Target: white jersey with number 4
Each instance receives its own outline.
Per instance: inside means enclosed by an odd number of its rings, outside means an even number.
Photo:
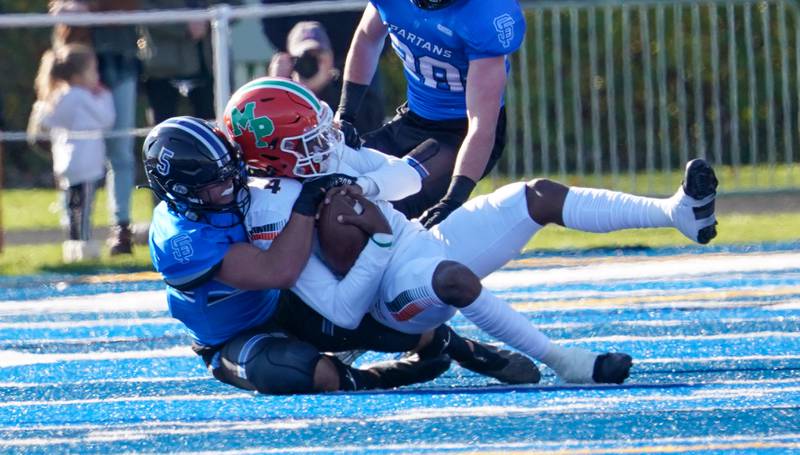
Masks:
[[[417,220],[408,220],[385,200],[399,200],[419,190],[420,178],[416,171],[402,161],[373,151],[364,156],[362,151],[345,154],[338,172],[361,178],[372,178],[379,191],[368,198],[375,202],[389,222],[394,234],[392,247],[381,247],[369,241],[346,277],[336,277],[321,260],[316,240],[313,254],[292,290],[307,304],[336,325],[346,328],[355,328],[367,312],[383,324],[406,333],[423,333],[449,320],[457,309],[442,302],[433,291],[433,278],[437,265],[446,260],[461,262],[482,278],[501,267],[512,258],[516,257],[538,227],[528,215],[524,182],[507,185],[491,194],[472,199],[455,211],[439,225],[428,231]],[[289,220],[292,206],[302,186],[298,181],[284,179],[255,179],[250,183],[252,200],[246,223],[251,242],[262,248],[267,248]]]

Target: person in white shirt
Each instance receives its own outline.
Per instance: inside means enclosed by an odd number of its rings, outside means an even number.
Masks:
[[[29,128],[30,132],[45,131],[50,133],[54,175],[59,186],[64,192],[65,208],[68,221],[68,239],[64,244],[64,261],[69,262],[90,258],[96,258],[99,254],[99,246],[91,241],[91,214],[95,190],[105,173],[105,148],[103,132],[111,128],[115,119],[115,113],[111,94],[99,81],[96,56],[92,48],[78,44],[69,44],[44,52],[36,80],[37,100],[33,108]]]

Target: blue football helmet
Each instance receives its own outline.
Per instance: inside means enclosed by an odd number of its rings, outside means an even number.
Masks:
[[[443,8],[449,5],[456,0],[411,0],[412,3],[419,8],[423,9],[432,10]]]
[[[211,214],[235,214],[237,219],[232,225],[242,220],[250,201],[245,163],[237,146],[230,141],[223,132],[207,121],[189,116],[171,118],[155,126],[145,139],[143,147],[143,160],[149,188],[175,212],[193,221],[204,220],[213,224]],[[200,193],[210,185],[221,183],[232,179],[234,197],[231,203],[222,205],[212,204],[203,200]]]

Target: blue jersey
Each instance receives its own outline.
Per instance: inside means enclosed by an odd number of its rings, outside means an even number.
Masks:
[[[407,81],[407,94],[409,107],[412,112],[430,120],[442,120],[466,117],[466,104],[465,89],[469,62],[473,60],[510,54],[521,46],[525,31],[525,20],[517,0],[460,0],[449,6],[436,10],[423,10],[415,6],[408,0],[370,0],[380,14],[382,20],[388,27],[393,48],[404,64],[404,71]],[[508,72],[509,64],[506,58],[506,67]]]
[[[167,284],[168,305],[172,316],[183,322],[194,340],[205,345],[216,345],[224,342],[241,331],[265,322],[276,309],[279,290],[246,291],[233,288],[213,279],[220,266],[225,255],[231,245],[248,241],[244,227],[240,225],[224,228],[191,221],[172,212],[162,201],[154,210],[149,239],[151,258],[155,269],[162,274]],[[232,215],[218,215],[228,217]]]

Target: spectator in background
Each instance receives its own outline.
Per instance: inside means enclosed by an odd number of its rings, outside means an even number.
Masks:
[[[137,87],[140,71],[140,63],[138,55],[136,27],[131,25],[115,26],[99,26],[91,28],[91,40],[97,54],[100,80],[110,90],[117,116],[112,130],[129,130],[136,126]],[[106,147],[109,169],[106,178],[109,214],[112,225],[112,231],[107,243],[111,255],[132,254],[131,215],[131,197],[135,182],[136,168],[134,157],[134,146],[135,138],[131,135],[106,138]],[[91,0],[85,2],[91,12],[134,11],[140,8],[139,0]]]
[[[291,30],[287,39],[287,52],[276,52],[273,56],[268,72],[269,76],[289,78],[301,83],[315,93],[319,99],[331,105],[337,103],[340,92],[336,85],[340,83],[340,72],[333,67],[333,54],[329,37],[320,23],[315,21],[298,22]]]
[[[35,133],[41,130],[50,132],[53,158],[53,171],[59,187],[63,190],[68,230],[68,240],[63,243],[63,257],[66,263],[99,257],[99,248],[96,243],[90,241],[91,231],[91,215],[95,190],[105,173],[105,145],[101,132],[112,127],[115,117],[111,93],[100,83],[95,52],[90,47],[79,44],[67,44],[44,53],[35,82],[37,98],[31,117],[29,131]],[[76,136],[75,132],[87,132]]]
[[[290,47],[290,31],[299,23],[303,22],[316,21],[327,36],[333,58],[333,67],[339,75],[343,71],[348,50],[354,33],[361,17],[361,11],[342,11],[336,12],[263,18],[262,23],[264,34],[279,52],[291,53]],[[362,132],[367,132],[378,128],[384,123],[383,94],[379,77],[375,77],[369,87],[354,122],[356,129]],[[328,103],[335,112],[337,108],[339,100],[338,94],[341,90],[341,78],[337,77],[331,87],[338,95],[329,100],[326,93],[317,93],[317,95]],[[263,4],[271,5],[305,3],[300,0],[261,0]]]
[[[67,44],[76,43],[85,44],[91,46],[92,40],[90,27],[73,26],[62,24],[58,24],[53,27],[52,42],[52,48],[54,49]],[[57,14],[88,12],[89,10],[88,5],[82,1],[68,0],[51,0],[48,5],[50,14],[59,15]]]
[[[116,113],[113,130],[126,130],[135,128],[136,96],[140,67],[138,56],[136,26],[116,26],[78,27],[59,24],[54,27],[52,42],[53,50],[68,44],[78,43],[92,46],[96,52],[100,81],[110,89]],[[112,224],[111,234],[107,242],[111,255],[132,254],[132,238],[130,226],[131,196],[135,181],[134,146],[134,136],[129,136],[110,137],[106,139],[106,153],[109,165],[106,180],[109,215]],[[130,11],[138,9],[138,0],[50,0],[49,5],[50,14],[77,13],[91,11]]]
[[[145,56],[143,68],[144,86],[152,114],[152,121],[156,124],[176,115],[181,97],[187,97],[192,107],[191,115],[205,119],[211,119],[215,116],[214,107],[213,77],[211,71],[211,46],[208,21],[199,21],[185,24],[150,25],[142,28],[141,42]],[[142,0],[142,5],[147,9],[206,8],[209,2],[198,0]]]

